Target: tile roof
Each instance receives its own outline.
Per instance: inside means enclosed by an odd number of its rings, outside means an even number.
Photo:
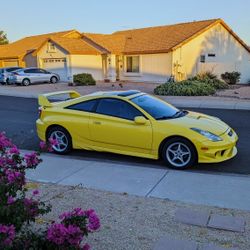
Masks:
[[[57,32],[45,34],[27,37],[24,38],[10,44],[3,46],[7,46],[3,49],[0,48],[0,58],[11,58],[9,57],[16,58],[22,56],[26,54],[31,51],[33,51],[40,47],[42,43],[44,43],[48,38],[52,38],[63,37],[70,33],[74,31],[75,30],[71,30],[67,31]]]
[[[103,51],[93,47],[93,46],[90,45],[85,41],[81,38],[75,39],[63,37],[54,37],[50,39],[48,39],[53,41],[64,49],[70,54],[78,54],[95,55],[104,53]]]
[[[12,58],[21,57],[30,52],[36,53],[48,40],[52,40],[71,54],[102,54],[106,53],[123,54],[138,54],[161,53],[165,53],[174,50],[216,24],[221,23],[231,34],[238,42],[250,52],[250,48],[237,36],[223,20],[219,19],[211,19],[213,20],[198,21],[162,26],[144,28],[120,31],[110,34],[82,33],[82,38],[80,37],[80,33],[74,30],[52,33],[28,37],[22,39],[10,44],[0,46],[0,58]],[[73,32],[77,33],[76,37]]]
[[[101,46],[101,48],[105,48],[107,50],[112,53],[118,54],[123,52],[125,47],[126,37],[122,34],[105,34],[85,33],[81,33],[83,34],[83,38],[85,41],[92,42],[93,46]]]
[[[110,35],[99,34],[89,33],[83,33],[83,36],[98,44],[107,49],[111,52],[116,53],[133,54],[140,53],[154,53],[169,52],[172,48],[218,21],[220,19],[214,19],[212,20],[202,21],[170,25],[144,28],[121,31],[118,31]]]
[[[133,54],[161,53],[168,52],[175,49],[183,44],[187,42],[211,27],[216,24],[221,23],[242,45],[244,47],[250,52],[249,48],[227,25],[222,19],[210,19],[212,20],[196,21],[190,22],[171,25],[151,27],[146,28],[118,31],[110,35],[83,33],[83,37],[84,36],[88,38],[93,42],[100,45],[105,48],[114,53]]]

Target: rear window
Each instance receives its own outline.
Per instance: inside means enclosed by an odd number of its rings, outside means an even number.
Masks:
[[[86,101],[72,105],[67,107],[67,109],[78,110],[78,111],[91,112],[94,110],[97,104],[97,100],[89,100],[91,101]]]
[[[6,69],[7,72],[11,72],[22,68],[18,67],[12,67],[14,68],[10,68]]]

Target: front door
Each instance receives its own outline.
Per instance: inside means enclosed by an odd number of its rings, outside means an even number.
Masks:
[[[90,114],[90,135],[91,139],[96,146],[112,149],[124,151],[129,151],[145,153],[150,153],[152,146],[152,129],[151,124],[149,120],[143,125],[139,125],[134,122],[134,118],[137,116],[143,116],[143,114],[133,106],[127,102],[116,98],[102,98],[99,102],[95,113]]]

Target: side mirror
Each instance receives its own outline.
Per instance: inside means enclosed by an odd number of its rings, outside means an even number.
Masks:
[[[147,121],[145,117],[141,116],[138,116],[134,118],[134,122],[139,125],[143,125],[146,124]]]

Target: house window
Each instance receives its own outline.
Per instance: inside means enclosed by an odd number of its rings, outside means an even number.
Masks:
[[[54,43],[49,42],[48,45],[48,52],[55,52],[56,51],[56,47]]]
[[[139,73],[140,71],[139,63],[140,59],[139,61],[139,56],[127,56],[126,59],[126,72],[131,73]]]
[[[206,56],[205,55],[201,55],[200,57],[200,61],[201,63],[205,63],[206,59]]]
[[[212,53],[210,53],[209,52],[208,57],[216,57],[216,54]]]

